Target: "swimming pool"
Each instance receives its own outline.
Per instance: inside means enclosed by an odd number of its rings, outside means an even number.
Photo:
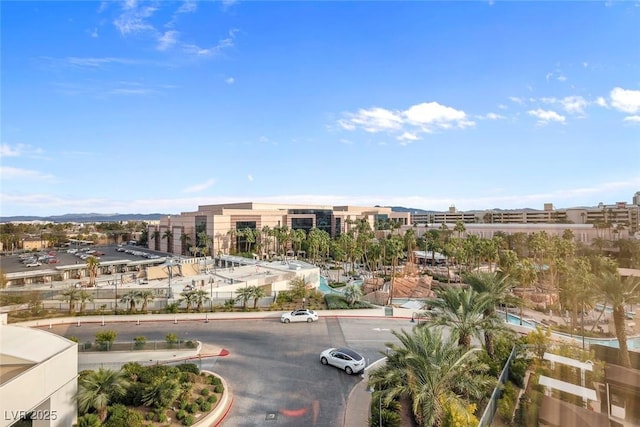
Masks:
[[[324,294],[328,294],[333,293],[342,294],[341,290],[334,289],[329,286],[326,277],[322,276],[320,276],[318,290]],[[360,285],[364,282],[361,280],[355,280],[352,282]]]
[[[506,321],[511,324],[524,326],[526,327],[535,328],[535,327],[540,324],[534,321],[535,320],[527,319],[522,319],[522,324],[520,321],[520,317],[509,313],[506,316]],[[504,315],[504,312],[498,314],[499,317],[504,318],[505,314]]]

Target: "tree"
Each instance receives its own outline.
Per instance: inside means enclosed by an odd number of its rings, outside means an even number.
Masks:
[[[80,308],[80,313],[84,313],[85,308],[87,300],[88,302],[93,301],[93,296],[88,292],[84,290],[81,290],[78,294],[78,299],[81,303]]]
[[[454,336],[443,338],[439,331],[434,331],[428,328],[422,327],[409,332],[404,330],[391,332],[398,338],[400,344],[386,344],[391,351],[384,366],[371,372],[369,383],[375,390],[379,390],[385,405],[402,398],[408,398],[411,403],[411,410],[419,426],[424,427],[441,426],[447,413],[447,406],[467,408],[471,398],[480,399],[497,381],[487,376],[488,366],[480,362],[476,356],[477,348],[469,349],[457,346]]]
[[[462,234],[466,231],[466,228],[464,224],[461,220],[457,220],[459,221],[456,221],[453,231],[457,233],[458,234],[458,238],[462,238]]]
[[[389,290],[389,294],[387,304],[391,304],[393,299],[394,284],[396,276],[396,271],[398,260],[402,257],[404,244],[403,240],[397,235],[393,235],[384,241],[384,243],[386,256],[391,259],[392,270],[391,281]]]
[[[96,333],[95,337],[96,337],[95,341],[97,346],[102,349],[109,350],[112,346],[116,339],[117,335],[117,331],[111,330],[105,330]]]
[[[346,299],[349,305],[351,306],[361,298],[363,294],[361,285],[351,282],[346,285],[343,292]]]
[[[141,310],[142,312],[146,312],[147,307],[148,303],[154,300],[155,296],[154,296],[152,291],[147,289],[143,289],[143,290],[138,291],[138,298],[142,305],[141,306]]]
[[[142,396],[142,403],[146,406],[150,406],[158,410],[164,410],[170,407],[180,394],[180,385],[176,379],[158,378],[146,387]]]
[[[256,309],[257,307],[258,300],[266,295],[265,289],[263,287],[257,286],[251,286],[251,298],[253,298],[253,308]]]
[[[289,281],[288,287],[290,291],[293,298],[302,300],[300,299],[306,298],[308,288],[309,284],[303,277],[295,277]]]
[[[196,296],[195,291],[189,291],[181,293],[180,303],[184,302],[185,304],[186,302],[186,311],[189,312],[191,308],[191,307],[193,303],[194,305]]]
[[[129,384],[122,370],[115,371],[108,369],[99,368],[97,371],[93,371],[86,375],[79,377],[77,398],[79,411],[84,414],[92,410],[96,411],[100,421],[104,422],[107,415],[107,408],[111,402],[124,396]]]
[[[182,254],[186,254],[188,251],[188,244],[191,240],[191,238],[188,234],[184,233],[180,235],[181,247],[181,252]]]
[[[193,302],[196,306],[196,311],[201,311],[204,304],[210,300],[210,299],[207,292],[203,290],[194,290],[196,291],[191,291],[191,292],[193,296]]]
[[[161,233],[159,230],[155,230],[152,234],[152,236],[154,240],[154,247],[156,251],[159,251],[160,245],[160,241]]]
[[[98,259],[94,256],[90,255],[85,260],[89,274],[90,281],[89,282],[89,286],[95,286],[95,282],[98,272],[98,268],[100,264]]]
[[[168,229],[163,233],[162,237],[163,241],[165,238],[167,241],[167,252],[172,253],[173,251],[172,243],[173,234],[170,229]]]
[[[640,278],[632,276],[622,277],[617,273],[612,273],[606,272],[596,280],[596,284],[599,295],[605,300],[605,304],[608,303],[613,307],[613,318],[615,329],[615,333],[619,343],[621,365],[625,367],[631,367],[626,334],[626,306],[630,304],[637,304],[640,300]]]
[[[141,299],[137,291],[133,290],[132,290],[123,295],[120,301],[121,302],[129,305],[129,312],[133,312],[135,310],[137,302]]]
[[[62,292],[63,299],[64,301],[69,303],[69,314],[73,315],[75,312],[75,304],[77,300],[78,302],[79,296],[79,290],[73,287],[69,287],[71,288],[68,288]]]
[[[236,293],[236,297],[235,300],[238,301],[242,301],[242,305],[243,309],[246,309],[247,301],[252,298],[253,291],[250,286],[245,286],[245,287],[237,289],[235,293]]]
[[[481,298],[485,298],[486,305],[482,314],[485,319],[496,318],[496,306],[501,305],[505,305],[518,304],[519,298],[512,293],[513,284],[507,276],[500,277],[497,273],[476,272],[465,276],[465,283],[469,284],[471,288],[479,294]],[[493,332],[490,328],[484,331],[485,344],[485,348],[489,357],[494,357],[493,336]]]
[[[451,328],[451,333],[458,338],[458,343],[461,347],[470,348],[472,336],[481,339],[483,331],[498,329],[498,323],[496,317],[484,317],[485,312],[493,301],[485,295],[481,295],[472,289],[447,287],[435,289],[436,298],[430,304],[434,309],[430,319],[427,323],[437,326],[446,326]]]

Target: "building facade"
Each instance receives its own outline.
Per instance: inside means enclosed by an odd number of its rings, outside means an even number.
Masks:
[[[148,248],[183,255],[187,246],[212,247],[210,255],[229,254],[239,243],[238,231],[245,229],[262,230],[266,227],[272,229],[285,226],[293,230],[303,230],[307,232],[313,228],[325,231],[332,237],[348,231],[356,220],[366,219],[373,229],[377,221],[394,221],[402,225],[410,224],[410,212],[392,212],[391,208],[383,207],[332,206],[324,205],[291,205],[247,202],[240,203],[199,206],[197,211],[182,213],[176,216],[168,216],[161,219],[157,225],[150,225],[148,231]],[[204,237],[210,239],[209,243],[203,241]]]

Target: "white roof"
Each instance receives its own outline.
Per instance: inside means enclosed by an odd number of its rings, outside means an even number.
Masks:
[[[68,348],[76,345],[76,343],[54,334],[41,330],[20,326],[0,325],[0,353],[5,355],[23,359],[36,363],[39,363]]]
[[[549,361],[566,365],[578,368],[582,370],[589,371],[593,371],[593,362],[581,362],[577,360],[562,356],[557,355],[550,353],[545,352],[543,356],[544,359]]]

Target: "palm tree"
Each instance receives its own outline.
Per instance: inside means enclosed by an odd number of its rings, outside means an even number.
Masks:
[[[485,311],[493,301],[486,296],[481,295],[472,289],[447,287],[435,289],[436,298],[430,303],[434,310],[428,323],[437,326],[446,326],[451,328],[451,333],[458,337],[458,344],[462,347],[469,348],[471,344],[471,338],[475,337],[480,340],[485,330],[493,330],[498,328],[498,323],[495,317],[484,317]]]
[[[414,328],[411,333],[404,330],[391,332],[398,338],[400,344],[386,344],[390,351],[385,365],[370,373],[369,385],[380,392],[382,401],[386,406],[399,399],[406,398],[410,400],[412,412],[419,426],[424,427],[441,426],[450,407],[467,408],[471,398],[478,399],[495,384],[495,380],[486,375],[489,368],[478,360],[475,354],[479,349],[475,348],[469,349],[457,346],[454,337],[443,338],[440,332],[425,328]],[[468,414],[469,418],[474,414]]]
[[[138,291],[138,298],[141,303],[142,303],[141,310],[143,312],[145,312],[147,308],[148,303],[154,300],[155,296],[154,296],[152,291],[145,289]]]
[[[116,371],[100,368],[78,378],[78,391],[77,396],[78,408],[81,413],[86,413],[91,410],[95,410],[103,423],[107,415],[107,406],[116,399],[124,396],[129,385],[123,370]]]
[[[160,239],[161,235],[160,231],[156,229],[152,234],[152,236],[154,240],[154,249],[157,251],[159,251]]]
[[[501,305],[514,304],[518,304],[519,298],[512,293],[513,283],[508,276],[499,277],[497,273],[476,272],[465,276],[465,283],[469,284],[472,289],[488,300],[483,313],[483,318],[496,318],[496,306]],[[493,357],[494,353],[493,338],[493,331],[489,329],[484,330],[485,348],[489,357]]]
[[[123,295],[120,301],[121,302],[129,305],[129,312],[133,312],[135,310],[136,304],[139,300],[140,299],[137,291],[133,290],[135,291],[130,291]]]
[[[168,229],[163,233],[162,237],[163,241],[165,238],[167,241],[167,252],[171,253],[173,252],[172,243],[173,234],[170,229]]]
[[[599,295],[605,300],[605,304],[610,303],[613,309],[613,318],[616,336],[619,342],[620,356],[619,362],[625,367],[631,367],[626,334],[626,306],[640,302],[640,278],[632,276],[628,276],[623,278],[617,273],[612,273],[606,272],[596,280],[596,284]]]
[[[179,382],[175,379],[171,379],[167,380],[163,378],[162,379],[158,379],[146,387],[142,396],[142,403],[146,406],[151,406],[158,410],[164,410],[170,407],[178,397],[180,395],[181,389]]]
[[[93,301],[93,295],[88,292],[84,290],[81,290],[78,294],[78,298],[81,304],[80,307],[80,313],[84,313],[85,307],[87,301]]]
[[[186,311],[189,312],[193,303],[195,302],[195,291],[189,291],[181,293],[180,303],[181,302],[185,302],[186,304]]]
[[[188,252],[187,250],[188,244],[191,240],[191,238],[188,234],[184,233],[180,235],[181,247],[181,252],[182,254],[186,254]]]
[[[98,268],[100,264],[98,259],[96,257],[92,256],[88,256],[85,261],[86,261],[87,269],[89,273],[89,279],[90,277],[89,286],[95,286],[95,280],[97,276],[98,272]]]
[[[63,291],[62,294],[64,301],[69,303],[69,314],[73,315],[75,312],[75,304],[77,300],[78,302],[79,296],[79,290],[73,287],[70,287]]]
[[[195,290],[197,291],[192,291],[193,298],[193,302],[196,306],[197,311],[201,311],[204,303],[208,302],[210,298],[209,297],[207,292],[203,290]]]
[[[252,289],[251,296],[253,299],[253,308],[256,309],[257,307],[258,300],[266,295],[265,289],[263,287],[259,286],[251,286],[253,287],[249,287]]]
[[[362,290],[361,285],[351,282],[346,285],[344,289],[344,295],[347,300],[348,304],[351,306],[361,298],[363,294]]]
[[[397,235],[393,235],[386,239],[384,243],[386,256],[391,259],[392,273],[387,304],[391,304],[393,299],[394,284],[396,276],[396,271],[398,260],[402,257],[404,244],[403,240]]]
[[[253,292],[251,288],[252,287],[245,286],[245,287],[237,289],[235,293],[236,293],[236,301],[242,301],[243,307],[243,309],[246,309],[247,301],[252,298]]]

